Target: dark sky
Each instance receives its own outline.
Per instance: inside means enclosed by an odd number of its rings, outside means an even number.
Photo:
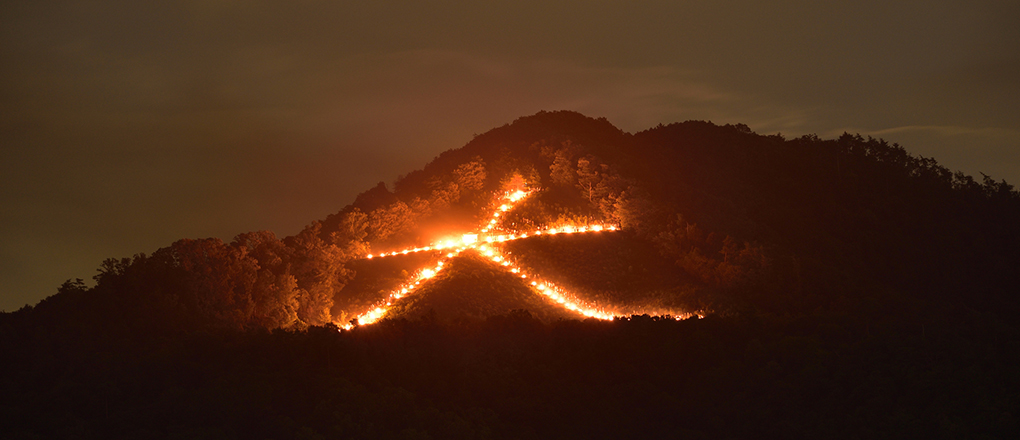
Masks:
[[[473,135],[538,111],[566,109],[606,118],[627,132],[690,119],[746,124],[759,133],[835,137],[845,131],[885,138],[955,169],[1020,183],[1020,1],[999,1],[548,1],[262,1],[258,0],[98,1],[6,1],[0,8],[0,310],[11,311],[52,294],[66,278],[91,278],[102,259],[153,251],[180,238],[218,237],[228,240],[240,232],[267,229],[284,236],[347,205],[360,191],[422,166],[443,150],[463,146]]]

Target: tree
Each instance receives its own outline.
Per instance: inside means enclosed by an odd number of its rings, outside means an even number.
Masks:
[[[294,257],[292,270],[299,289],[297,293],[298,305],[297,315],[300,320],[309,325],[321,325],[332,321],[330,310],[333,304],[333,298],[353,276],[353,271],[346,269],[345,264],[349,257],[342,249],[334,244],[327,243],[319,238],[321,223],[315,222],[295,236],[287,239],[287,245],[293,249]]]
[[[369,217],[359,209],[355,208],[348,212],[343,214],[338,223],[336,231],[331,233],[328,241],[332,244],[339,247],[349,256],[359,256],[367,253],[367,244],[365,240],[368,235],[369,223]]]
[[[429,179],[427,184],[431,192],[429,198],[429,207],[433,212],[446,210],[453,204],[459,201],[461,194],[460,187],[456,182],[445,180],[439,176],[434,176]]]
[[[505,177],[501,180],[499,185],[500,191],[506,192],[525,191],[529,188],[529,183],[536,183],[540,181],[540,177],[535,169],[529,167],[525,172],[529,174],[527,178],[521,171],[516,169],[512,171]]]
[[[368,227],[369,235],[372,240],[383,240],[395,234],[411,229],[414,223],[412,211],[404,202],[398,201],[386,207],[374,210],[369,216],[368,221]]]
[[[629,186],[626,181],[613,171],[608,164],[603,163],[596,157],[589,155],[578,159],[576,187],[581,191],[583,197],[587,198],[590,203],[600,208],[607,216],[611,214],[612,208],[623,191]]]
[[[622,192],[617,196],[605,199],[612,202],[611,208],[605,203],[601,205],[603,209],[603,213],[609,220],[617,222],[623,227],[635,229],[639,232],[643,232],[647,229],[646,225],[647,221],[654,209],[654,205],[647,195],[639,190],[638,188],[630,187],[630,189]]]
[[[259,268],[251,295],[254,305],[250,325],[270,329],[290,326],[298,320],[297,311],[299,307],[297,281],[290,272],[290,268],[293,252],[270,231],[258,231],[240,234],[234,240],[232,245],[246,250],[248,254],[257,260]]]
[[[206,325],[233,328],[244,328],[250,321],[255,309],[255,302],[252,296],[258,270],[258,262],[247,253],[247,248],[228,246],[216,237],[198,240],[186,239],[175,242],[168,248],[158,250],[152,257],[162,264],[179,270],[176,276],[181,288],[177,292],[159,290],[165,295],[178,295],[187,309]],[[152,276],[146,276],[148,282],[152,284]]]
[[[581,190],[583,195],[587,198],[589,202],[593,202],[596,188],[601,179],[598,165],[593,163],[590,156],[579,158],[577,164],[577,177],[576,186]]]
[[[484,162],[481,157],[477,156],[472,161],[458,166],[454,172],[455,182],[462,190],[478,191],[484,188],[485,181],[487,176]]]
[[[577,179],[576,170],[572,162],[573,150],[567,142],[566,146],[555,151],[552,164],[550,166],[550,177],[554,185],[571,186],[577,183]]]

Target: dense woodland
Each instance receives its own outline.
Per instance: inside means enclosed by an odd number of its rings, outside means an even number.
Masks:
[[[760,438],[1003,437],[1020,432],[1020,286],[1020,193],[1004,181],[962,175],[883,140],[846,134],[834,140],[758,135],[745,126],[689,121],[626,134],[605,121],[570,112],[541,112],[477,136],[462,148],[446,151],[423,168],[363,192],[352,204],[286,238],[265,231],[242,233],[232,240],[184,239],[151,253],[103,261],[92,285],[71,279],[40,304],[0,316],[0,426],[7,438]],[[365,260],[367,252],[428,243],[451,230],[472,230],[487,214],[496,195],[511,186],[538,190],[503,220],[522,230],[548,224],[611,222],[623,231],[591,239],[575,236],[545,236],[511,242],[505,250],[589,299],[636,315],[609,322],[573,319],[479,259],[459,256],[441,276],[394,308],[388,320],[342,332],[337,328],[371,307],[429,256]],[[680,320],[639,315],[679,310],[705,317]]]

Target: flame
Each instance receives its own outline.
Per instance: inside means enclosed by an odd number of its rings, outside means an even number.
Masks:
[[[538,279],[530,282],[529,285],[540,294],[561,305],[569,310],[582,314],[584,316],[604,320],[612,320],[616,314],[583,302],[575,295],[570,294],[561,288],[551,283],[542,281]],[[502,258],[503,262],[501,266],[509,268],[511,273],[519,274],[523,280],[529,276],[519,267],[511,262],[501,255],[498,255],[492,259],[496,262],[496,258]]]
[[[449,240],[441,240],[426,246],[410,248],[388,252],[384,252],[378,255],[366,254],[365,259],[393,256],[455,248],[459,245],[462,249],[471,248],[482,242],[490,244],[495,243],[501,243],[546,234],[550,235],[584,233],[608,231],[618,231],[618,226],[600,224],[588,225],[576,225],[564,224],[542,230],[536,230],[531,233],[523,233],[517,234],[512,231],[505,231],[499,234],[489,234],[490,228],[484,228],[474,233],[463,234],[459,241]]]
[[[518,190],[513,193],[506,196],[507,198],[513,202],[516,202],[522,199],[529,194],[523,191],[519,190]]]
[[[355,321],[360,325],[367,325],[376,322],[384,317],[394,302],[413,293],[426,281],[434,277],[444,268],[445,262],[467,249],[475,249],[494,263],[525,280],[531,278],[530,285],[535,291],[567,309],[585,316],[605,320],[612,320],[616,314],[585,302],[562,288],[527,273],[520,267],[487,244],[501,243],[546,234],[552,235],[612,231],[617,231],[618,227],[614,225],[599,224],[583,225],[563,224],[536,230],[530,233],[498,229],[502,233],[490,235],[490,231],[496,230],[502,213],[512,210],[516,203],[533,193],[518,190],[503,196],[506,201],[494,209],[489,221],[480,227],[478,231],[461,235],[459,243],[450,239],[440,240],[425,246],[404,249],[381,253],[377,255],[367,254],[365,258],[369,259],[429,251],[441,251],[445,249],[451,249],[436,263],[435,267],[422,269],[414,279],[394,290],[373,308],[357,317]],[[680,320],[682,316],[694,316],[689,314],[671,315]],[[342,328],[349,330],[354,326],[346,323]]]

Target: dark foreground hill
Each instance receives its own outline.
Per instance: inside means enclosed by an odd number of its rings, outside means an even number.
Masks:
[[[7,438],[794,438],[1015,437],[1020,421],[1020,319],[1020,194],[1005,182],[972,179],[884,141],[846,134],[835,140],[757,135],[745,127],[690,121],[628,134],[605,121],[569,112],[542,112],[480,135],[461,148],[444,152],[423,168],[367,191],[342,210],[285,239],[266,232],[243,233],[232,240],[181,240],[160,251],[103,262],[94,287],[72,280],[40,304],[0,316],[0,426]],[[427,244],[449,233],[475,229],[491,211],[495,194],[515,184],[538,190],[502,220],[520,230],[559,224],[611,223],[623,227],[617,235],[533,237],[503,247],[521,264],[597,302],[636,312],[683,309],[706,317],[679,321],[638,316],[609,322],[566,320],[481,260],[462,259],[395,309],[392,319],[342,332],[336,327],[373,306],[417,267],[436,257],[425,254],[366,260],[367,253]]]
[[[364,439],[397,438],[608,438],[1012,438],[1017,430],[1017,333],[972,312],[955,316],[952,322],[924,327],[822,317],[806,317],[782,323],[756,318],[709,317],[679,321],[640,317],[612,322],[570,320],[545,325],[522,311],[481,321],[440,324],[434,320],[388,321],[340,333],[335,326],[313,327],[301,332],[260,332],[199,334],[160,340],[74,339],[54,329],[41,329],[6,342],[1,421],[6,438],[341,438]]]

